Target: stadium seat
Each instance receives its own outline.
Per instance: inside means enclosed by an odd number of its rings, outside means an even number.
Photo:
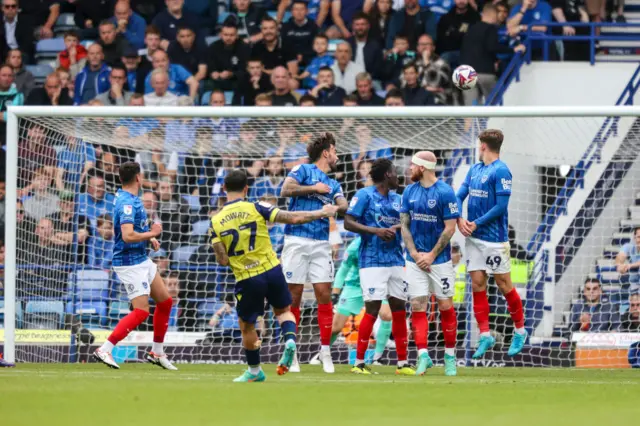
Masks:
[[[46,64],[40,64],[36,65],[28,65],[24,68],[31,73],[34,77],[36,84],[42,85],[46,79],[47,76],[55,70],[52,67]]]
[[[82,270],[69,274],[68,288],[69,290],[69,298],[72,298],[75,290],[77,299],[84,301],[90,300],[95,301],[99,301],[108,299],[109,294],[109,273],[103,270],[95,270],[90,269],[86,270]]]
[[[230,105],[232,104],[234,92],[232,91],[226,91],[224,92],[225,100],[225,105]]]
[[[172,261],[181,263],[182,262],[188,262],[191,255],[201,246],[197,245],[183,245],[174,250],[172,254]]]
[[[330,41],[329,39],[328,52],[330,52],[332,54],[336,51],[337,45],[343,42],[345,40],[339,39],[331,39]]]
[[[202,106],[206,106],[209,105],[210,100],[212,93],[212,91],[206,91],[202,96],[201,100],[201,104]]]
[[[59,15],[59,16],[54,26],[54,36],[62,36],[66,31],[71,30],[77,28],[74,17],[74,13],[63,13]]]
[[[109,306],[109,318],[116,321],[130,313],[130,302],[117,301],[119,302],[112,302]]]
[[[23,328],[34,329],[61,329],[64,321],[64,303],[61,301],[29,301],[26,305],[25,310]]]
[[[109,317],[107,315],[107,306],[105,302],[90,302],[84,301],[75,303],[75,305],[71,302],[67,303],[66,313],[78,315],[84,326],[88,328],[101,328],[107,326]]]
[[[55,59],[59,52],[63,51],[65,47],[63,38],[59,37],[60,38],[45,39],[38,41],[36,45],[36,50],[35,57],[37,60],[46,59]]]
[[[205,39],[206,43],[208,46],[214,43],[221,38],[217,36],[207,36]]]
[[[18,300],[16,303],[15,313],[16,311],[16,325],[15,323],[16,328],[22,328],[23,312],[22,306],[22,302]],[[4,328],[5,308],[5,301],[0,299],[0,328]]]
[[[223,24],[226,19],[230,16],[230,13],[226,11],[222,12],[220,12],[218,16],[218,24],[221,25]]]
[[[95,41],[93,40],[83,40],[81,43],[84,47],[88,49]],[[146,49],[145,50],[146,52]]]
[[[182,195],[182,199],[189,205],[189,209],[194,212],[196,212],[200,211],[201,207],[200,200],[199,196],[189,195]]]
[[[198,318],[207,322],[214,314],[216,312],[225,305],[224,302],[219,301],[217,298],[211,298],[203,302],[198,305]]]
[[[207,235],[211,222],[208,220],[202,220],[192,224],[192,235]]]

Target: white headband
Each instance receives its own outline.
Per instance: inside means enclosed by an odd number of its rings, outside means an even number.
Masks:
[[[427,161],[418,157],[419,156],[415,155],[412,158],[412,163],[416,165],[421,166],[427,169],[431,170],[435,170],[436,166],[436,162]]]

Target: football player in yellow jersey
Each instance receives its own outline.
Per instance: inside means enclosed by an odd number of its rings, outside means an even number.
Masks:
[[[272,307],[281,327],[285,342],[285,349],[277,369],[279,375],[287,373],[296,353],[296,329],[295,316],[289,311],[292,300],[278,257],[272,248],[266,221],[290,224],[303,224],[319,219],[333,216],[337,213],[338,207],[327,203],[321,210],[292,212],[284,211],[264,202],[252,203],[245,200],[248,191],[247,176],[243,170],[233,170],[225,177],[224,186],[228,201],[218,213],[211,218],[210,239],[219,265],[230,266],[236,279],[235,294],[237,302],[236,306],[245,354],[249,368],[244,374],[233,381],[238,382],[260,382],[266,379],[265,375],[260,366],[259,341],[255,326],[256,319],[264,314],[264,302],[265,298]]]

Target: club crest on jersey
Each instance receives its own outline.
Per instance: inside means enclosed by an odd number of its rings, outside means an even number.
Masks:
[[[481,181],[481,183],[485,183],[488,179],[488,177],[489,176],[486,175],[482,176]]]
[[[127,288],[129,293],[132,293],[133,292],[135,288],[133,284],[128,284]]]
[[[350,203],[349,207],[352,208],[356,206],[354,205],[356,205],[358,201],[358,197],[353,197]]]
[[[375,292],[375,288],[369,288],[368,290],[370,295],[373,295]]]
[[[144,289],[147,289],[148,285],[148,283],[146,282],[142,282],[142,285]]]
[[[401,210],[400,209],[400,204],[398,203],[393,203],[392,206],[393,209],[397,211]]]
[[[429,208],[434,208],[436,205],[437,201],[435,199],[431,199],[427,201],[429,202],[427,203]]]
[[[133,205],[124,205],[123,207],[123,211],[125,215],[131,215],[133,211],[132,206]]]
[[[292,273],[293,272],[290,271],[286,272],[286,277],[290,279],[291,277],[292,279]]]

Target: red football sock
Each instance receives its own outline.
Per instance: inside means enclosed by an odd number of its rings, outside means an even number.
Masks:
[[[522,302],[518,293],[514,287],[510,292],[504,295],[507,301],[509,310],[512,320],[514,323],[515,328],[520,328],[524,327],[524,314]]]
[[[140,324],[146,320],[149,315],[149,312],[139,309],[135,309],[120,320],[113,331],[108,338],[108,341],[115,345],[126,337],[132,331],[137,328]]]
[[[356,358],[359,360],[364,360],[366,351],[369,345],[369,341],[371,336],[376,319],[376,317],[369,314],[365,313],[360,323],[358,332],[358,336]]]
[[[479,329],[481,333],[489,332],[489,314],[490,310],[489,303],[487,297],[486,289],[483,291],[473,292],[473,308],[475,317],[478,324]]]
[[[327,304],[318,304],[318,312],[317,317],[320,330],[320,337],[321,345],[326,346],[331,344],[331,334],[333,318],[333,307],[331,302]]]
[[[173,302],[172,298],[170,297],[162,302],[157,303],[154,313],[153,324],[153,334],[154,332],[153,342],[158,343],[163,343],[168,327],[169,320],[172,308]]]
[[[457,328],[457,320],[456,313],[454,307],[449,308],[451,309],[440,311],[441,318],[441,322],[444,338],[445,348],[456,348]]]
[[[412,312],[411,319],[412,324],[413,328],[414,338],[415,343],[418,350],[423,349],[427,349],[428,337],[428,328],[429,326],[427,317],[425,312]]]
[[[406,312],[404,310],[400,311],[392,312],[392,332],[395,340],[396,346],[397,357],[398,361],[406,361],[407,359],[408,333],[406,321]]]
[[[299,327],[301,315],[300,307],[297,307],[291,306],[290,310],[294,316],[295,317],[296,327],[296,332],[297,332]]]

